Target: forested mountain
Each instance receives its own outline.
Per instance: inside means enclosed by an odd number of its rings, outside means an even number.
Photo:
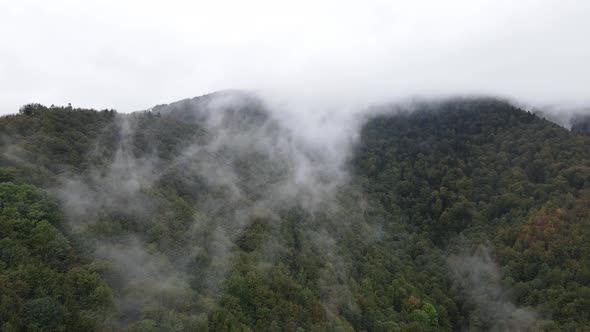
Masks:
[[[288,125],[264,101],[248,93],[228,91],[181,101],[130,114],[32,104],[0,119],[0,330],[7,331],[412,331],[585,331],[590,325],[590,137],[581,130],[568,130],[497,99],[458,99],[376,107],[362,117],[358,139],[350,142],[349,151],[335,152],[300,136],[301,128]]]

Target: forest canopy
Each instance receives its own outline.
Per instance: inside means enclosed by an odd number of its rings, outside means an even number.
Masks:
[[[241,96],[237,101],[217,103],[215,94],[130,114],[34,104],[24,105],[16,115],[0,116],[0,331],[234,331],[505,331],[509,330],[582,331],[590,325],[590,138],[581,119],[569,130],[498,99],[456,99],[413,105],[412,110],[387,105],[365,120],[342,173],[323,155],[305,147],[255,98]]]

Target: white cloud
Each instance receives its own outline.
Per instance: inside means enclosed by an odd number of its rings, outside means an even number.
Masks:
[[[590,71],[590,44],[586,41],[590,26],[590,2],[583,0],[465,1],[310,1],[231,0],[213,1],[130,1],[20,0],[0,2],[0,113],[15,112],[22,103],[35,102],[117,109],[126,112],[226,88],[241,88],[268,91],[287,98],[334,106],[417,95],[468,93],[499,94],[532,102],[589,101]]]

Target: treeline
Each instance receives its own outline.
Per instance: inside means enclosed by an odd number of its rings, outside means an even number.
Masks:
[[[590,140],[500,101],[492,100],[463,101],[459,100],[436,105],[425,105],[420,111],[392,116],[381,116],[369,122],[363,129],[361,142],[354,162],[356,171],[363,179],[366,190],[379,199],[388,210],[405,215],[414,231],[432,241],[440,248],[455,249],[458,234],[475,243],[492,243],[506,283],[513,288],[515,303],[536,308],[547,330],[583,330],[590,322],[590,285],[587,277],[590,266],[588,241],[589,232]],[[465,317],[470,317],[469,307],[458,304]],[[472,323],[471,328],[483,328]]]
[[[483,99],[450,101],[419,106],[417,111],[372,117],[364,127],[351,164],[352,183],[338,191],[334,204],[312,212],[295,203],[268,209],[257,205],[268,189],[261,179],[280,182],[285,167],[244,147],[224,147],[213,153],[198,148],[215,143],[215,136],[199,116],[192,116],[189,101],[172,109],[123,115],[114,112],[35,105],[24,106],[18,115],[0,117],[0,325],[3,331],[111,330],[152,331],[236,330],[301,331],[438,331],[507,329],[582,330],[590,324],[590,240],[589,235],[590,137],[573,133],[503,102]],[[484,245],[491,248],[502,276],[502,286],[513,291],[505,300],[535,312],[535,320],[523,323],[512,317],[498,315],[484,320],[481,306],[460,287],[449,270],[448,257]],[[267,117],[250,104],[243,113],[235,109],[222,128],[233,134],[267,125]],[[204,166],[215,168],[231,167],[245,193],[237,198],[228,185],[215,183],[203,176]],[[75,212],[62,197],[71,192],[89,196],[77,197]]]

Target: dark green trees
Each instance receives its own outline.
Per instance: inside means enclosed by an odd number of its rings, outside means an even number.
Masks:
[[[20,185],[7,182],[0,184],[0,325],[4,329],[35,331],[81,330],[94,330],[108,325],[113,303],[111,291],[98,274],[89,266],[80,264],[68,240],[61,234],[57,206],[53,200],[31,185]]]
[[[331,202],[309,210],[292,199],[271,204],[274,184],[282,184],[292,165],[251,147],[257,143],[247,135],[280,135],[259,103],[231,104],[228,117],[209,127],[210,118],[199,112],[213,96],[157,107],[155,111],[121,115],[111,110],[99,111],[32,104],[24,106],[18,115],[0,117],[0,328],[4,331],[96,331],[120,329],[134,331],[337,331],[448,331],[516,326],[510,315],[501,316],[491,311],[495,303],[508,303],[514,312],[532,312],[524,324],[534,330],[583,330],[590,322],[589,202],[590,170],[589,137],[571,132],[502,101],[490,99],[456,100],[415,105],[413,112],[393,112],[367,119],[349,164],[350,182],[338,189]],[[489,248],[488,266],[496,275],[497,301],[486,307],[452,272],[448,258],[480,246]],[[219,137],[235,138],[229,146]]]

